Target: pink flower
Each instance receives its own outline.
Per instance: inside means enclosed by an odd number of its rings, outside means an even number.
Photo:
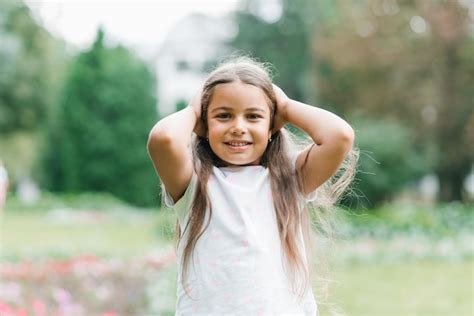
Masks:
[[[45,305],[41,300],[37,299],[36,298],[33,302],[33,310],[34,312],[37,316],[41,316],[46,315],[45,311],[46,311]]]
[[[59,307],[59,311],[64,315],[83,315],[83,312],[84,308],[80,305],[78,303],[74,303],[67,301],[63,302],[62,302]]]
[[[69,303],[71,299],[71,295],[68,291],[61,288],[57,289],[54,289],[53,294],[53,296],[58,303],[62,305],[63,304]]]
[[[13,313],[13,308],[8,305],[0,301],[0,315],[12,315]]]
[[[17,310],[15,315],[18,316],[27,316],[28,314],[27,310],[22,308],[21,308]]]
[[[108,311],[106,312],[101,316],[118,316],[118,314],[112,311]]]

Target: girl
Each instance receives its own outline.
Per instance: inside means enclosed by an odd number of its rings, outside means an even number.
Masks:
[[[272,83],[268,73],[262,65],[248,58],[241,58],[223,64],[210,74],[202,89],[193,99],[188,107],[161,120],[151,130],[148,142],[148,151],[163,185],[164,204],[176,210],[178,218],[178,281],[176,315],[317,315],[317,308],[310,284],[311,267],[309,246],[311,242],[309,216],[306,204],[318,199],[317,191],[328,192],[336,198],[347,185],[352,172],[339,175],[336,182],[328,181],[336,172],[352,148],[354,137],[353,129],[341,118],[327,111],[292,100],[279,88]],[[288,122],[307,133],[312,138],[312,144],[296,154],[292,154],[288,134],[282,127]],[[326,182],[323,190],[315,190]]]

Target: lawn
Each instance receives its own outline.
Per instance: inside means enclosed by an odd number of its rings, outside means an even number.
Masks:
[[[159,232],[157,228],[157,215],[152,213],[93,213],[82,211],[70,215],[67,211],[55,211],[48,213],[5,213],[2,227],[2,257],[16,257],[20,258],[39,257],[46,255],[63,256],[76,255],[82,253],[93,253],[105,256],[129,257],[141,254],[163,245],[163,239],[159,237]]]
[[[337,268],[333,270],[335,282],[333,296],[333,301],[338,303],[348,315],[355,316],[401,315],[408,316],[421,316],[444,315],[468,316],[473,315],[473,277],[474,261],[460,262],[438,261],[416,261],[414,262],[387,263],[355,264]],[[323,307],[321,315],[325,315]]]
[[[4,267],[20,265],[26,262],[41,262],[55,260],[61,263],[63,280],[56,275],[41,280],[37,278],[39,272],[49,271],[46,265],[37,264],[31,278],[17,278],[11,272],[0,287],[0,315],[4,306],[22,307],[33,315],[41,307],[43,311],[63,311],[63,315],[123,315],[127,316],[158,315],[174,315],[176,283],[176,262],[163,266],[142,266],[148,259],[166,256],[172,249],[172,229],[174,222],[173,214],[157,211],[118,207],[109,203],[96,208],[82,203],[72,203],[74,210],[54,202],[37,210],[19,209],[15,203],[3,215],[1,229],[1,250],[0,259]],[[353,242],[347,240],[335,251],[342,259],[333,264],[331,277],[333,281],[327,304],[320,302],[321,315],[332,315],[331,310],[344,311],[346,315],[359,316],[376,316],[393,315],[402,316],[443,315],[464,316],[473,315],[474,262],[472,258],[472,235],[465,228],[461,240],[450,233],[444,236],[453,242],[449,242],[448,252],[456,253],[456,244],[461,245],[457,255],[443,255],[442,251],[435,257],[426,258],[410,257],[414,253],[422,254],[438,248],[438,243],[444,241],[436,236],[434,246],[430,246],[427,238],[413,234],[407,239],[396,233],[394,239],[380,240],[355,239],[350,256],[342,254],[349,253],[347,245]],[[113,311],[107,310],[113,297],[121,297],[122,304]],[[413,247],[409,245],[402,251],[403,242],[416,242],[417,238],[423,242]],[[392,251],[405,252],[399,256],[386,256]],[[64,266],[69,267],[71,274],[64,270]],[[86,254],[96,258],[82,258]],[[376,255],[367,255],[367,251],[371,251]]]
[[[396,264],[380,263],[340,265],[332,268],[332,281],[329,296],[326,304],[319,303],[320,316],[336,315],[332,311],[351,316],[435,316],[439,315],[448,316],[473,316],[473,281],[474,261],[457,262],[441,261],[415,261],[413,262],[401,262]],[[174,302],[173,297],[176,286],[172,283],[176,274],[176,266],[165,269],[165,273],[161,280],[170,290],[169,294],[157,288],[156,292],[167,297],[161,297],[166,304],[161,304],[154,310],[161,315],[174,315]]]

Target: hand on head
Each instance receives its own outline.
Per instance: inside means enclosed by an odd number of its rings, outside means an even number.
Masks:
[[[276,114],[274,120],[274,126],[272,132],[272,133],[276,133],[278,131],[285,125],[287,121],[286,116],[286,109],[289,99],[286,94],[282,91],[283,90],[274,84],[273,85],[273,90],[275,94],[277,110],[276,108]]]
[[[204,125],[201,119],[201,106],[202,88],[199,88],[198,92],[197,92],[191,100],[189,104],[189,105],[194,111],[196,115],[196,123],[195,127],[193,131],[199,136],[201,137],[205,137],[206,136],[205,129]]]

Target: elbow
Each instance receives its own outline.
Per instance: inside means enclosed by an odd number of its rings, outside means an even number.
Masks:
[[[354,142],[355,138],[355,133],[353,129],[350,125],[347,125],[347,126],[342,134],[343,134],[343,137],[344,141],[348,142],[352,146]]]
[[[149,152],[155,151],[159,148],[170,145],[172,141],[172,139],[171,135],[157,125],[155,125],[150,132],[148,138],[147,144],[147,148]]]
[[[345,153],[348,153],[353,147],[355,139],[355,133],[353,129],[350,125],[347,124],[344,128],[341,129],[338,136],[341,147]]]

